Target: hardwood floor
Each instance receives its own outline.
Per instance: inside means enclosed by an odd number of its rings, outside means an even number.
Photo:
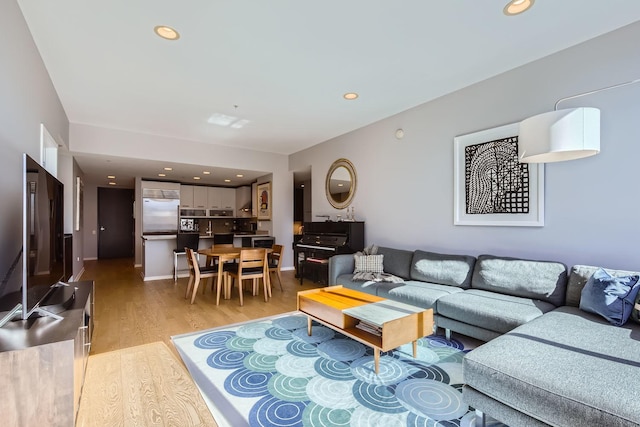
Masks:
[[[221,300],[220,305],[215,306],[215,296],[208,285],[206,294],[199,293],[193,306],[184,296],[188,279],[143,282],[140,269],[133,268],[133,259],[85,261],[85,271],[80,280],[93,280],[95,284],[94,332],[83,393],[77,420],[77,426],[130,425],[195,425],[212,426],[216,425],[195,388],[170,340],[171,336],[259,318],[296,310],[296,292],[320,286],[306,280],[301,287],[292,270],[282,272],[284,291],[281,291],[276,278],[272,276],[273,297],[267,303],[262,296],[252,296],[246,291],[244,295],[244,306],[240,307],[236,293],[231,300]]]
[[[85,262],[85,271],[80,280],[95,280],[95,301],[94,330],[91,355],[163,340],[169,348],[173,349],[170,336],[259,318],[267,316],[296,310],[296,295],[298,291],[316,288],[317,284],[305,280],[301,287],[293,271],[282,271],[284,291],[281,291],[276,278],[272,276],[273,297],[266,303],[262,295],[255,297],[245,292],[244,297],[244,306],[240,307],[236,292],[230,300],[221,300],[220,305],[216,306],[213,292],[208,288],[204,295],[199,291],[193,306],[184,297],[188,278],[180,278],[175,285],[173,279],[144,282],[141,277],[140,269],[133,268],[133,259],[116,259]]]

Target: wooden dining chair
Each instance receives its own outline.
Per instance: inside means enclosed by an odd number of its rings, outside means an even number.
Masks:
[[[236,269],[228,272],[228,278],[227,289],[230,293],[233,281],[237,279],[237,284],[240,300],[240,305],[243,305],[243,280],[252,279],[252,283],[253,295],[256,295],[258,287],[258,280],[262,279],[265,297],[265,302],[268,301],[269,290],[267,289],[268,283],[268,272],[266,256],[266,250],[263,248],[243,248],[240,253],[240,257]]]
[[[281,261],[283,246],[275,243],[272,247],[272,252],[268,254],[268,264],[269,274],[276,273],[280,286],[282,292],[283,290],[281,274]]]
[[[235,269],[236,258],[224,257],[223,262],[223,280],[211,281],[211,290],[216,293],[216,305],[219,305],[221,287],[224,287],[224,298],[227,299],[229,294],[226,284],[226,276],[228,272]],[[206,265],[209,267],[214,268],[216,272],[219,272],[219,267],[220,257],[207,257]],[[211,250],[222,248],[234,248],[233,244],[223,243],[225,244],[215,244],[211,246]],[[202,293],[204,294],[206,287],[203,287]],[[218,284],[222,281],[222,285]]]
[[[217,267],[200,267],[195,251],[187,247],[185,249],[190,271],[190,276],[185,295],[187,299],[191,293],[191,304],[194,303],[197,292],[201,279],[217,277]],[[211,281],[215,283],[218,281]]]

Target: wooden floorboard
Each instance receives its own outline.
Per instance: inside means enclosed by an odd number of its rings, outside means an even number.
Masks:
[[[204,296],[200,290],[193,305],[184,296],[188,278],[143,282],[140,269],[133,266],[133,259],[85,261],[85,271],[80,280],[93,280],[95,284],[94,330],[84,389],[78,417],[78,426],[215,425],[211,417],[170,340],[171,336],[250,320],[296,310],[296,295],[298,291],[312,289],[320,286],[305,279],[302,287],[292,271],[282,271],[284,292],[273,275],[273,297],[266,303],[262,295],[254,296],[244,291],[244,306],[240,307],[237,293],[229,300],[221,300],[220,305],[215,306],[215,296],[208,284]]]

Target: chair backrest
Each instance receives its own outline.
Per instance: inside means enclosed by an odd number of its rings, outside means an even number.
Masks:
[[[225,244],[233,244],[234,240],[234,234],[232,233],[219,233],[214,234],[213,239],[214,245]]]
[[[264,248],[243,248],[240,253],[239,266],[239,273],[244,275],[249,272],[255,273],[255,275],[263,274],[263,271],[259,271],[264,269],[266,260],[266,252]]]
[[[231,243],[229,244],[225,243],[215,244],[214,242],[214,245],[212,245],[211,249],[224,248],[232,248],[235,246]]]
[[[270,264],[270,268],[274,269],[275,268],[280,269],[281,265],[281,258],[282,254],[283,246],[278,244],[274,244],[272,247],[272,251],[269,255],[270,260],[271,260]]]
[[[187,247],[197,252],[199,244],[199,233],[177,233],[177,243],[176,247],[178,252],[182,252],[185,247]]]
[[[195,267],[193,266],[197,264],[197,259],[195,255],[195,253],[192,249],[188,247],[184,247],[183,249],[186,255],[187,261],[190,271],[194,271]]]

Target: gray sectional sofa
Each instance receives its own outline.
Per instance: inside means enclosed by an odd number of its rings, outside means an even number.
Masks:
[[[349,288],[427,308],[433,308],[435,325],[445,329],[447,336],[453,331],[488,342],[466,354],[463,364],[465,401],[479,412],[487,414],[511,426],[640,426],[640,400],[636,391],[640,381],[640,323],[628,322],[621,327],[615,326],[600,316],[582,311],[579,307],[582,288],[597,268],[589,266],[573,266],[569,274],[564,264],[550,261],[536,261],[485,255],[475,257],[379,247],[378,254],[384,254],[384,271],[404,279],[403,283],[353,281],[354,255],[340,255],[332,257],[329,264],[329,285],[340,284]],[[606,270],[614,276],[628,275],[632,272]]]

